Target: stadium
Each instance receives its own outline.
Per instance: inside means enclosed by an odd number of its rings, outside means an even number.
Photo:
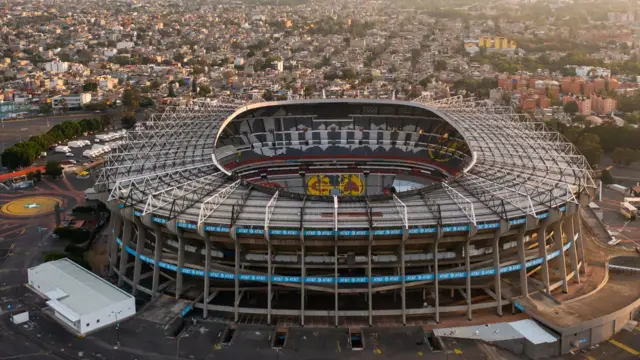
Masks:
[[[211,313],[226,313],[237,321],[242,314],[264,316],[269,325],[287,317],[302,325],[320,317],[337,326],[344,319],[360,319],[370,325],[380,318],[394,318],[404,324],[413,317],[439,322],[446,315],[471,318],[479,311],[512,312],[513,299],[529,293],[531,287],[565,292],[584,275],[586,267],[579,208],[586,205],[595,187],[587,161],[574,147],[555,132],[509,108],[457,97],[433,101],[423,96],[412,101],[357,99],[317,99],[246,103],[193,101],[189,106],[170,108],[127,133],[127,140],[107,158],[94,188],[111,207],[110,271],[120,286],[130,286],[133,293],[164,294],[188,301],[206,317]]]

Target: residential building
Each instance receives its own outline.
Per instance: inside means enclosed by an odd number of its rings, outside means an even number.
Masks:
[[[599,96],[591,96],[591,106],[593,110],[599,114],[609,114],[615,111],[617,106],[616,100],[609,98],[604,98],[604,99]]]
[[[121,41],[116,44],[116,49],[120,50],[123,49],[129,49],[133,48],[135,44],[133,42],[127,41]]]
[[[69,71],[70,65],[68,62],[63,62],[53,61],[51,62],[45,63],[45,70],[54,73],[60,73]]]
[[[52,98],[52,108],[57,109],[64,107],[66,100],[66,105],[68,109],[80,108],[91,101],[91,93],[82,93],[80,94],[63,95],[57,96]]]

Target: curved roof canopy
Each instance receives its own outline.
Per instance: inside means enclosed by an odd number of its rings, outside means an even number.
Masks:
[[[595,188],[586,159],[557,133],[506,108],[459,98],[436,101],[420,98],[411,102],[357,99],[291,101],[258,103],[241,106],[226,102],[195,102],[190,106],[170,109],[127,133],[127,141],[106,158],[103,170],[96,184],[98,190],[109,191],[109,200],[118,201],[124,208],[133,207],[137,214],[153,216],[154,221],[162,223],[176,219],[212,229],[226,228],[230,225],[241,227],[322,228],[422,228],[438,224],[494,224],[502,219],[516,224],[528,216],[542,218],[552,209],[560,210],[569,203],[577,203],[576,195],[588,188]],[[279,197],[277,191],[248,185],[230,174],[231,162],[237,162],[238,149],[246,156],[257,156],[256,148],[261,149],[260,161],[292,151],[305,151],[304,146],[327,151],[333,147],[356,152],[365,147],[376,156],[376,147],[382,147],[386,153],[400,151],[399,156],[428,154],[430,161],[451,175],[435,186],[416,191],[359,200],[336,198],[329,203],[323,198]],[[347,213],[356,215],[342,216],[341,202],[350,201]],[[413,151],[421,146],[423,153]]]

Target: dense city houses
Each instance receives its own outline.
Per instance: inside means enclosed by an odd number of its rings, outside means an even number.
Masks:
[[[238,101],[320,97],[347,97],[412,99],[423,95],[436,99],[460,95],[509,104],[536,117],[568,121],[578,115],[599,122],[625,123],[623,114],[639,110],[624,100],[635,98],[640,79],[640,33],[637,27],[640,12],[632,4],[590,6],[587,20],[572,12],[572,2],[542,3],[500,1],[446,8],[427,4],[416,8],[386,1],[298,2],[258,2],[250,5],[237,2],[161,1],[78,2],[66,1],[9,1],[0,11],[0,42],[1,117],[5,119],[79,109],[99,111],[122,104],[133,111],[143,108],[160,109],[171,104],[185,104],[195,98],[231,97]],[[626,117],[633,125],[637,118]]]

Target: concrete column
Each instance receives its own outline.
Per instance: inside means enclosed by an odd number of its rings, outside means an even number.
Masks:
[[[435,319],[436,323],[440,324],[439,301],[439,277],[438,254],[438,250],[439,242],[441,235],[441,228],[439,228],[437,237],[434,246],[433,254],[434,262],[434,276],[435,298]]]
[[[132,235],[132,222],[128,220],[124,219],[124,223],[122,239],[122,245],[120,258],[119,269],[118,286],[121,287],[124,282],[124,278],[126,274],[126,268],[129,254],[126,249],[130,243],[130,239]]]
[[[404,240],[401,246],[400,258],[401,262],[401,301],[402,317],[402,321],[403,325],[406,325],[406,293],[405,270],[405,245]]]
[[[205,320],[208,316],[208,311],[207,304],[209,296],[210,286],[210,279],[209,274],[211,270],[211,248],[212,248],[210,240],[207,237],[204,241],[205,245],[205,258],[204,281],[204,285],[203,306],[204,304],[203,313],[203,317]]]
[[[372,237],[374,232],[370,231],[370,237],[368,245],[368,300],[368,306],[369,326],[371,327],[373,324],[372,318],[373,316],[372,314],[373,310],[372,305],[373,301],[372,294],[372,266],[371,262],[372,256]]]
[[[156,241],[155,240],[154,259],[154,265],[152,281],[152,296],[155,297],[158,295],[159,280],[160,272],[160,268],[158,264],[161,260],[162,251],[164,244],[164,235],[160,226],[155,226],[154,229]]]
[[[470,238],[465,243],[464,247],[465,257],[466,286],[467,308],[468,321],[472,321],[472,317],[471,282],[470,271],[471,273],[470,264],[470,254],[469,250]]]
[[[110,259],[109,276],[113,276],[115,273],[115,269],[117,265],[117,261],[118,245],[116,238],[120,236],[122,228],[122,218],[120,214],[116,212],[112,212],[111,215],[110,225],[112,230],[112,233],[110,239]]]
[[[272,247],[270,242],[267,243],[268,251],[268,271],[267,278],[268,282],[267,303],[267,324],[270,325],[271,323],[271,314],[272,300],[271,302],[272,296],[272,279],[271,281],[272,275]]]
[[[546,240],[546,224],[542,221],[537,232],[538,246],[538,255],[544,259],[541,265],[542,281],[546,292],[550,295],[550,289],[549,270],[547,257]]]
[[[305,261],[305,245],[303,241],[301,244],[301,301],[301,326],[304,326],[305,299],[305,281],[304,281],[306,276]]]
[[[579,210],[574,217],[574,231],[578,231],[578,235],[575,243],[577,251],[578,259],[582,264],[582,273],[586,275],[587,267],[587,261],[585,255],[583,243],[583,237],[582,224],[580,212]]]
[[[569,258],[572,270],[574,273],[574,278],[579,285],[580,281],[580,276],[578,266],[577,248],[576,243],[574,240],[575,235],[574,228],[573,217],[570,217],[563,222],[564,232],[567,239],[567,242],[571,242],[571,245],[568,250],[569,252]]]
[[[521,295],[524,296],[528,296],[527,270],[526,265],[525,235],[526,230],[526,226],[523,226],[521,230],[517,236],[518,249],[518,253],[519,261],[521,265],[520,275]]]
[[[178,236],[178,260],[176,276],[176,290],[175,299],[179,299],[182,293],[183,283],[183,277],[182,268],[184,267],[185,249],[185,242],[183,237],[179,232]]]
[[[494,235],[493,240],[493,245],[492,249],[493,257],[493,266],[495,270],[494,281],[494,289],[498,303],[497,308],[497,313],[500,317],[503,315],[501,302],[502,296],[501,282],[500,263],[500,251],[499,242],[501,234],[500,230],[497,230]]]
[[[135,217],[134,219],[136,227],[138,230],[137,236],[136,251],[136,255],[134,265],[134,273],[132,291],[132,295],[136,295],[138,289],[141,272],[142,261],[140,256],[143,252],[146,239],[146,227],[143,225],[138,217]]]
[[[339,309],[338,295],[338,254],[337,233],[337,229],[335,237],[336,241],[334,243],[334,286],[335,308],[335,326],[337,327],[339,324],[339,317],[338,313]]]
[[[238,242],[236,239],[235,246],[235,259],[234,276],[235,274],[234,281],[234,321],[237,323],[239,320],[239,275],[240,251],[240,247]]]
[[[560,255],[556,257],[554,262],[558,268],[560,276],[563,280],[562,288],[564,293],[568,293],[569,289],[567,280],[566,269],[565,255],[563,251],[563,246],[564,246],[562,238],[561,222],[559,220],[553,224],[553,228],[554,236],[553,234],[554,244],[554,251],[560,251]]]

